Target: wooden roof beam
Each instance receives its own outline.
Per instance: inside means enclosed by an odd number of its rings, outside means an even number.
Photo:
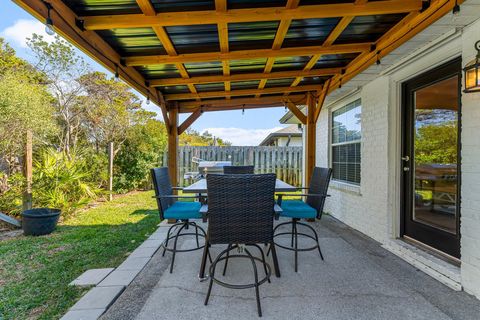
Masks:
[[[335,90],[342,84],[344,84],[377,61],[377,56],[380,58],[388,54],[397,48],[436,21],[450,12],[456,4],[456,0],[432,0],[429,7],[422,11],[413,12],[408,15],[377,40],[376,44],[376,50],[362,54],[352,61],[345,69],[345,73],[334,77],[328,91],[329,93]],[[458,0],[457,3],[460,4],[465,0]]]
[[[229,53],[228,23],[222,22],[217,24],[218,33],[220,48],[221,53]],[[215,0],[215,8],[218,13],[225,13],[227,10],[227,0]],[[222,61],[223,76],[229,76],[230,72],[229,61]],[[231,83],[228,81],[224,81],[224,87],[225,91],[231,91]]]
[[[305,125],[307,122],[307,116],[298,108],[296,104],[292,102],[289,99],[285,101],[285,105],[297,118],[301,123]]]
[[[144,15],[149,16],[155,16],[156,14],[156,12],[151,0],[135,0],[142,11]]]
[[[55,0],[49,2],[52,6],[51,16],[56,32],[62,36],[81,50],[90,57],[112,72],[118,67],[118,71],[121,78],[133,88],[145,96],[149,95],[152,102],[156,104],[162,109],[162,113],[166,114],[165,105],[161,103],[158,98],[158,91],[154,88],[148,88],[145,84],[145,79],[135,68],[122,66],[120,55],[104,40],[95,32],[82,30],[77,26],[76,21],[80,18],[62,1]],[[42,22],[47,18],[47,10],[45,5],[42,0],[15,0],[13,1]]]
[[[326,40],[324,41],[323,46],[332,46],[335,41],[341,34],[354,18],[354,16],[346,16],[341,19],[335,27],[330,33]],[[321,57],[320,53],[312,56],[309,62],[305,65],[304,70],[305,71],[311,70],[315,65]],[[297,86],[303,79],[303,77],[296,77],[296,79],[292,82],[291,86]],[[368,0],[357,0],[353,3],[356,5],[361,5],[367,3]]]
[[[184,132],[201,116],[203,112],[202,107],[200,107],[193,111],[192,113],[188,118],[184,120],[182,124],[177,128],[178,135],[180,135]]]
[[[221,99],[215,99],[203,101],[178,101],[179,112],[184,113],[189,113],[194,111],[201,106],[203,112],[229,110],[236,110],[258,108],[280,107],[284,107],[284,103],[288,100],[295,104],[304,104],[306,100],[306,94],[291,94],[288,98],[282,95],[256,97],[240,98],[232,98],[231,100]]]
[[[214,83],[219,83],[227,81],[231,82],[238,81],[245,81],[266,79],[270,79],[293,78],[297,76],[308,77],[314,77],[340,74],[343,68],[323,68],[321,69],[316,69],[305,71],[300,70],[286,71],[267,73],[242,73],[226,76],[222,75],[218,76],[204,76],[192,77],[188,79],[180,78],[170,78],[154,79],[149,81],[152,87],[195,84]]]
[[[178,55],[174,46],[171,40],[166,31],[164,27],[152,27],[155,33],[169,56],[174,57]],[[180,74],[183,79],[189,79],[190,77],[183,63],[175,63],[175,65]],[[190,92],[196,94],[197,92],[196,87],[192,84],[188,84],[188,89],[189,87]]]
[[[162,55],[139,56],[125,57],[126,66],[138,66],[162,64],[188,63],[235,60],[250,59],[293,56],[309,56],[317,54],[331,54],[354,53],[368,51],[371,47],[371,43],[355,43],[351,44],[342,44],[327,46],[318,46],[296,47],[282,48],[278,50],[264,49],[241,50],[224,53],[218,52],[198,53],[180,54],[176,56]]]
[[[96,30],[120,28],[133,28],[159,26],[181,26],[226,23],[232,23],[268,21],[321,18],[327,18],[343,16],[363,16],[402,13],[422,10],[422,0],[387,0],[383,1],[368,2],[364,4],[345,3],[329,4],[308,5],[290,9],[285,7],[271,7],[257,8],[235,9],[220,13],[214,10],[201,11],[167,12],[158,13],[154,16],[147,16],[143,14],[130,14],[95,16],[86,16],[81,18],[84,22],[84,27],[88,30]]]
[[[291,23],[292,19],[286,19],[280,21],[272,46],[272,50],[276,50],[280,49],[282,45]],[[272,57],[267,59],[264,70],[264,73],[270,73],[273,67],[275,60],[276,59]],[[286,6],[287,9],[297,8],[300,0],[288,0]],[[258,89],[263,89],[267,83],[267,79],[262,79],[259,84]]]
[[[294,92],[317,91],[322,89],[322,85],[304,85],[306,86],[288,87],[276,87],[260,89],[247,89],[233,90],[229,92],[219,91],[201,92],[197,94],[184,93],[172,94],[168,94],[164,95],[166,100],[170,101],[204,98],[226,97],[229,96],[233,97],[236,96],[241,96],[261,94],[286,93]]]

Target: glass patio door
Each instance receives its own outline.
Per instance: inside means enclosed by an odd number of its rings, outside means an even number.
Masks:
[[[461,76],[461,63],[460,58],[448,63],[406,82],[403,86],[403,142],[402,169],[403,174],[402,215],[402,236],[406,236],[439,250],[454,257],[460,258],[459,210],[460,194],[460,147],[459,139]]]

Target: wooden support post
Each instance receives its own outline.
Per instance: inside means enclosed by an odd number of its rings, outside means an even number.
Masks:
[[[109,201],[112,201],[113,197],[113,170],[114,150],[114,143],[112,142],[110,142],[108,146],[108,156],[109,160],[108,169],[109,181],[108,185],[109,197]]]
[[[26,138],[24,162],[24,174],[26,179],[26,183],[23,200],[22,207],[23,210],[27,210],[32,209],[32,184],[33,168],[32,170],[33,164],[33,135],[31,130],[27,130],[26,134]]]
[[[178,102],[169,104],[168,114],[170,129],[168,135],[168,165],[171,182],[172,186],[174,187],[178,186],[178,160],[177,162],[178,154]],[[169,219],[167,223],[174,223],[177,221],[173,219]],[[173,192],[176,193],[176,191]]]
[[[177,162],[178,154],[178,108],[177,103],[175,103],[170,105],[169,112],[169,117],[171,130],[170,130],[168,138],[168,165],[172,186],[177,186],[178,180],[178,164]]]
[[[305,185],[308,186],[310,182],[311,175],[315,166],[315,160],[316,138],[316,133],[315,110],[315,99],[313,94],[310,91],[307,96],[307,113],[306,136],[306,145],[305,178]]]

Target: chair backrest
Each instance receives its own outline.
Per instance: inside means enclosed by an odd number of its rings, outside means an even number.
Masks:
[[[223,168],[224,174],[254,174],[254,166],[224,166]]]
[[[171,198],[163,198],[161,199],[157,196],[173,195],[173,191],[170,179],[169,172],[167,167],[162,167],[158,168],[151,168],[151,174],[155,193],[160,216],[161,219],[163,219],[163,215],[165,210],[173,204],[174,200]]]
[[[311,177],[309,189],[308,193],[313,194],[322,194],[326,195],[328,190],[329,184],[331,178],[332,170],[331,168],[325,168],[315,167]],[[307,196],[306,203],[317,210],[317,218],[321,218],[325,201],[325,197]]]
[[[210,243],[219,243],[223,244],[238,243],[261,243],[268,242],[273,240],[274,200],[276,174],[261,174],[257,175],[251,174],[234,175],[230,174],[210,174],[207,176],[208,194],[208,235]]]

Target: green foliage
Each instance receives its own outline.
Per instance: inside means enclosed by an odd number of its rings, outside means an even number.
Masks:
[[[159,159],[161,152],[165,150],[167,143],[166,129],[163,123],[154,119],[149,119],[143,124],[137,124],[129,129],[125,143],[116,156],[114,164],[115,164],[114,189],[118,192],[123,192],[147,186],[149,179],[149,169],[159,165]]]
[[[232,143],[225,141],[218,137],[215,137],[207,131],[202,134],[195,130],[191,129],[187,129],[186,132],[179,136],[179,145],[184,146],[214,146],[212,145],[221,146],[228,146]]]
[[[415,144],[415,160],[417,164],[453,164],[457,163],[457,121],[449,121],[441,124],[431,124],[422,126],[417,129]]]
[[[10,175],[0,172],[0,212],[7,213],[14,216],[18,215],[21,211],[22,207],[22,196],[25,184],[25,180],[22,173],[15,173]]]
[[[79,207],[87,203],[96,197],[100,190],[91,181],[94,179],[85,159],[81,154],[71,153],[69,157],[63,152],[58,152],[52,149],[46,149],[38,154],[34,163],[33,197],[35,206],[40,207],[48,207],[61,209],[63,213],[67,214]]]

